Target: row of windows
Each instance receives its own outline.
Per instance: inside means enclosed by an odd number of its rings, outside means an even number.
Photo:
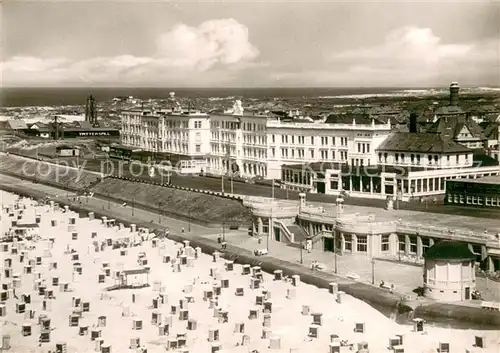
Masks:
[[[473,205],[482,206],[500,207],[500,197],[494,196],[481,196],[469,195],[465,196],[464,194],[448,194],[447,199],[448,203]]]
[[[281,158],[286,159],[290,158],[291,159],[302,159],[306,158],[306,154],[305,149],[301,148],[296,149],[280,148],[280,152]],[[329,150],[320,150],[320,160],[336,160],[336,152],[333,150],[327,151]],[[347,151],[339,151],[339,156],[341,161],[346,161],[348,157]],[[317,156],[314,149],[309,149],[307,156],[308,159],[313,159]],[[271,157],[276,158],[276,149],[271,147]],[[360,164],[363,165],[363,163]]]
[[[408,156],[402,153],[395,153],[394,158],[396,163],[408,163]],[[422,156],[419,154],[409,154],[409,163],[414,164],[421,164],[421,160]],[[438,164],[439,160],[439,155],[427,155],[428,164]],[[378,156],[379,162],[387,163],[389,157],[388,153],[379,153]],[[460,156],[456,154],[455,159],[456,164],[459,164]],[[449,164],[451,160],[451,156],[446,156],[446,162]],[[465,161],[468,162],[469,158],[469,154],[465,154]]]
[[[370,144],[366,143],[357,143],[358,153],[370,153]]]
[[[306,140],[305,136],[281,135],[281,143],[286,144],[290,143],[293,144],[297,143],[298,144],[305,144]],[[321,145],[330,145],[335,146],[336,142],[336,137],[334,136],[331,137],[325,136],[320,137]],[[348,137],[340,137],[340,146],[347,146]],[[315,145],[315,136],[310,136],[307,140],[311,145]],[[272,134],[271,139],[272,143],[276,143],[276,135]],[[328,142],[331,141],[331,143]]]

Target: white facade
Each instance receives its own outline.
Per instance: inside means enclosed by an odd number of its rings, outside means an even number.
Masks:
[[[390,122],[386,124],[370,124],[366,125],[354,124],[328,124],[321,122],[282,122],[276,119],[267,122],[268,154],[268,168],[269,178],[281,178],[281,166],[285,164],[299,164],[317,162],[329,162],[348,163],[355,166],[372,165],[376,164],[376,157],[375,150],[387,137],[391,130]]]
[[[237,115],[217,115],[210,117],[210,134],[211,138],[210,142],[211,150],[208,160],[208,171],[214,173],[238,172],[242,177],[259,177],[266,178],[267,174],[267,143],[266,128],[267,116]]]
[[[408,152],[406,153],[386,151],[378,151],[378,157],[377,164],[384,166],[425,167],[439,169],[458,168],[471,167],[473,164],[473,152],[449,153],[428,153]]]
[[[355,124],[327,124],[321,121],[287,122],[265,115],[254,115],[244,114],[240,103],[236,102],[233,109],[222,115],[204,115],[198,112],[191,114],[160,111],[127,111],[122,114],[122,144],[146,150],[202,157],[206,158],[207,172],[217,174],[232,172],[238,172],[240,176],[247,178],[281,178],[281,165],[286,164],[298,164],[322,161],[349,163],[358,166],[377,164],[375,149],[384,141],[391,131],[390,121],[386,124]]]
[[[210,126],[208,115],[200,112],[176,113],[168,111],[127,111],[122,114],[122,132],[121,130],[122,142],[124,145],[143,149],[149,151],[162,152],[186,155],[194,157],[207,155],[210,150],[209,140]]]
[[[436,300],[443,301],[458,301],[470,299],[472,292],[476,289],[474,261],[468,260],[449,260],[433,259],[431,260],[425,259],[424,276],[425,280],[424,285],[424,293],[426,297]]]

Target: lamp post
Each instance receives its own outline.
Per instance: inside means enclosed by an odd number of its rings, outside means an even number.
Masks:
[[[269,242],[271,234],[274,228],[273,225],[273,205],[271,200],[271,205],[269,223],[267,235],[266,240],[266,251],[269,252]]]
[[[272,188],[271,203],[270,216],[268,233],[266,241],[266,249],[268,253],[269,251],[269,239],[272,233],[274,233],[273,211],[274,207],[274,184],[275,180],[273,178],[272,183]]]
[[[333,237],[334,237],[333,241],[334,259],[334,271],[336,275],[338,273],[337,262],[337,235],[335,230],[333,230]]]
[[[304,243],[302,240],[300,243],[300,263],[303,264],[303,251]]]
[[[135,201],[135,198],[133,198],[132,201],[132,216],[134,216]]]
[[[158,221],[161,225],[161,208],[162,202],[158,202]]]
[[[110,208],[110,195],[108,191],[107,193],[107,207],[109,211]]]
[[[222,223],[222,239],[225,243],[226,238],[225,240],[225,218],[224,216]]]
[[[371,281],[373,286],[375,283],[375,261],[373,257],[371,261],[372,267],[372,279]]]
[[[191,210],[189,210],[188,213],[188,232],[191,232]]]

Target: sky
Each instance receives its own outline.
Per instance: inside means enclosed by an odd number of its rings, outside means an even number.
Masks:
[[[144,0],[86,1],[28,1],[4,0],[1,8],[2,38],[0,70],[2,86],[141,87],[443,87],[456,80],[463,86],[500,86],[500,1],[370,1],[230,1],[148,1]]]

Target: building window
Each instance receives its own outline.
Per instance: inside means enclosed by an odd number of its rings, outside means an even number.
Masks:
[[[262,231],[265,235],[266,234],[269,232],[269,219],[264,219],[262,222]]]
[[[352,251],[352,236],[349,234],[344,234],[344,237],[345,251]]]
[[[389,251],[390,247],[390,235],[382,235],[381,240],[381,251]]]
[[[398,248],[399,252],[405,252],[406,250],[406,236],[404,235],[398,235]]]
[[[199,121],[195,121],[194,124],[194,128],[197,129],[201,128],[201,123],[203,122]]]
[[[409,252],[412,254],[416,254],[417,252],[417,236],[410,236],[410,247]]]
[[[357,251],[360,252],[367,252],[367,236],[362,236],[358,235],[357,238]]]
[[[416,155],[412,154],[410,156],[411,163],[414,164],[415,162],[415,156]]]
[[[201,152],[201,145],[197,144],[195,147],[196,152]]]
[[[398,163],[399,161],[399,155],[397,152],[395,155],[395,162]]]
[[[382,153],[380,153],[378,154],[379,162],[382,162]]]
[[[429,238],[422,238],[422,254],[423,256],[431,245],[431,239]]]

